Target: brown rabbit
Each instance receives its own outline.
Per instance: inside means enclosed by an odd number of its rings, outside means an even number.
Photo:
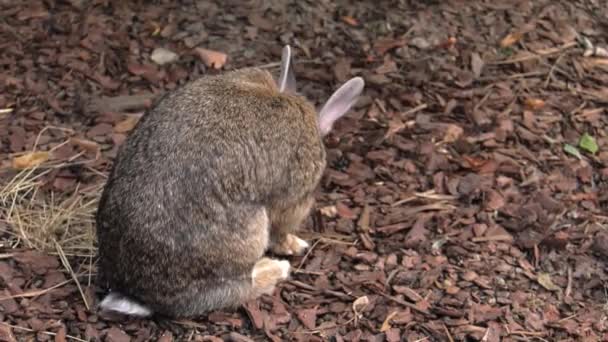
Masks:
[[[111,291],[100,303],[101,310],[139,316],[148,316],[154,313],[175,317],[197,316],[214,309],[237,307],[245,301],[274,291],[275,285],[289,276],[290,262],[263,257],[268,249],[278,255],[296,255],[304,252],[309,244],[293,234],[308,214],[314,202],[313,194],[326,165],[322,137],[330,131],[333,123],[350,109],[363,89],[364,81],[360,78],[351,79],[334,93],[318,114],[312,104],[295,93],[295,80],[291,65],[291,49],[285,46],[278,85],[267,71],[251,68],[196,80],[163,97],[139,122],[119,151],[101,198],[96,218],[99,249],[99,275],[101,283]]]

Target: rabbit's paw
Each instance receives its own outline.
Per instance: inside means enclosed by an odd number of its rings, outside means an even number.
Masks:
[[[275,243],[271,247],[271,249],[274,254],[281,255],[302,255],[309,247],[309,243],[304,240],[299,238],[292,234],[287,234],[283,240]]]
[[[262,258],[255,264],[251,275],[254,287],[259,293],[266,294],[271,294],[274,290],[275,285],[279,282],[288,278],[290,271],[290,263],[286,260],[278,260],[266,258]]]

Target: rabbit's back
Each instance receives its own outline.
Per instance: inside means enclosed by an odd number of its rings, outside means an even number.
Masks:
[[[144,296],[163,296],[195,286],[248,272],[268,242],[268,237],[246,229],[253,216],[275,201],[298,201],[302,195],[313,191],[325,166],[325,153],[317,127],[314,108],[301,97],[279,93],[267,71],[249,69],[220,76],[201,78],[164,97],[143,117],[120,149],[100,202],[98,214],[98,231],[101,275],[110,285],[134,297],[151,303],[155,300]]]

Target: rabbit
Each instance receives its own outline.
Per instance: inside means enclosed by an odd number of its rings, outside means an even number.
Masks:
[[[323,137],[331,131],[334,122],[350,110],[363,90],[365,82],[359,76],[349,80],[333,94],[318,113],[313,105],[297,92],[292,64],[291,47],[283,47],[280,76],[276,82],[268,71],[253,67],[199,78],[163,96],[145,113],[119,149],[100,199],[96,216],[98,247],[98,279],[106,294],[99,305],[100,311],[143,317],[157,314],[177,318],[200,316],[213,310],[233,308],[264,294],[272,294],[278,284],[290,276],[290,261],[266,257],[266,251],[278,256],[301,255],[309,248],[309,243],[294,234],[316,203],[313,195],[326,166]]]

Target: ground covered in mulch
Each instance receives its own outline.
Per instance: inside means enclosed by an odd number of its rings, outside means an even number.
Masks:
[[[599,0],[472,1],[110,1],[106,0],[34,1],[0,1],[0,188],[15,188],[16,167],[45,161],[34,173],[40,175],[20,199],[39,204],[20,216],[14,191],[0,197],[0,340],[13,341],[269,341],[608,341],[608,121],[605,108],[608,103],[608,10]],[[290,281],[281,284],[274,295],[261,298],[236,311],[214,312],[193,321],[147,320],[101,317],[96,313],[95,261],[90,220],[91,191],[102,186],[117,148],[154,98],[198,76],[246,66],[262,66],[276,72],[282,46],[287,43],[294,47],[299,88],[316,103],[322,103],[340,83],[357,74],[366,79],[365,96],[327,139],[329,165],[318,194],[318,204],[301,233],[314,245],[307,255],[290,259],[295,270]],[[81,216],[64,214],[86,208]],[[68,232],[69,220],[80,222]],[[69,233],[82,228],[76,240]],[[35,208],[46,215],[31,214]]]

